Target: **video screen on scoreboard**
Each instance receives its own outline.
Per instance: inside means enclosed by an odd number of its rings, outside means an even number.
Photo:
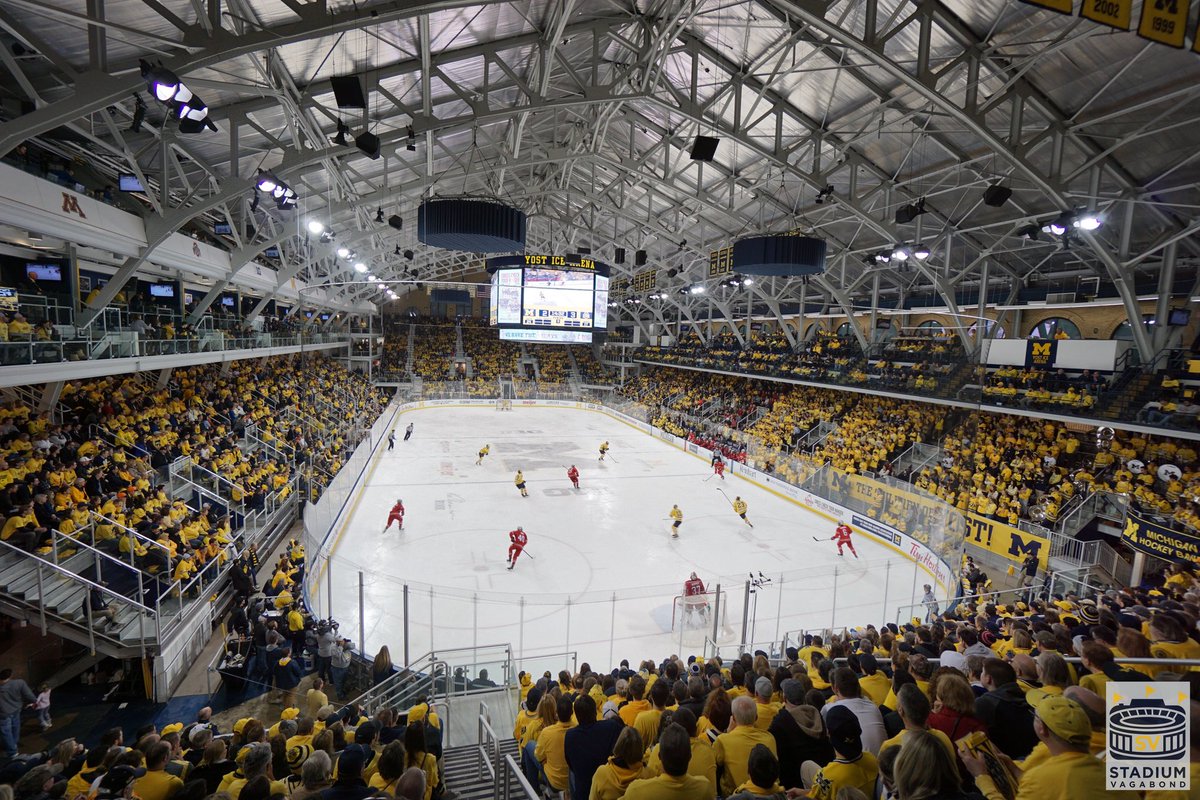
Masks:
[[[524,273],[524,298],[522,308],[521,324],[526,326],[558,328],[581,328],[590,330],[593,326],[593,303],[594,275],[590,273],[564,270],[525,268]]]

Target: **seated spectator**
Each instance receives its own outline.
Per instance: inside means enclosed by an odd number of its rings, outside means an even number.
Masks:
[[[613,750],[613,754],[606,763],[597,769],[592,779],[589,800],[618,800],[623,797],[631,783],[639,778],[653,777],[643,763],[644,748],[642,739],[636,728],[626,727],[621,731]]]
[[[426,795],[426,775],[424,771],[414,766],[404,771],[396,785],[394,795],[397,800],[422,800]]]
[[[893,781],[899,798],[939,798],[943,800],[962,800],[979,797],[974,793],[963,793],[960,788],[961,776],[954,753],[947,753],[943,742],[933,735],[931,731],[914,730],[906,739],[895,759],[893,770]]]
[[[897,710],[904,727],[897,735],[881,744],[881,750],[895,746],[903,746],[909,734],[915,731],[928,731],[943,744],[950,759],[954,758],[955,746],[946,734],[936,729],[930,729],[927,723],[931,710],[930,704],[924,693],[912,683],[902,687],[897,696]]]
[[[833,749],[826,736],[824,722],[820,713],[816,708],[804,704],[804,684],[794,678],[782,682],[784,706],[771,723],[769,730],[775,741],[779,755],[780,781],[786,789],[803,789],[800,767],[806,760],[822,765],[834,760]]]
[[[707,779],[688,774],[688,765],[692,754],[687,733],[681,726],[673,723],[662,732],[659,743],[659,755],[662,766],[662,774],[656,777],[636,780],[629,785],[624,794],[625,800],[662,800],[666,798],[677,798],[681,800],[699,800],[706,797],[713,797]]]
[[[756,800],[760,798],[770,798],[770,800],[784,800],[786,796],[784,788],[779,784],[780,764],[774,753],[762,744],[754,746],[749,756],[748,769],[749,780],[738,789],[728,800]]]
[[[564,753],[565,736],[570,727],[573,714],[573,708],[571,698],[565,695],[559,697],[556,702],[557,720],[554,724],[544,727],[539,736],[535,750],[535,756],[541,767],[541,775],[553,791],[562,792],[568,789],[569,770]]]
[[[1015,760],[1024,758],[1038,741],[1030,725],[1033,714],[1017,682],[1016,674],[1011,664],[999,659],[989,659],[983,664],[981,682],[987,692],[975,701],[975,713],[980,722],[986,726],[989,736],[998,749]]]
[[[581,798],[590,797],[592,776],[600,766],[606,763],[624,726],[618,716],[597,722],[597,709],[595,699],[589,695],[582,695],[576,699],[573,705],[576,726],[567,731],[564,738],[564,754],[569,770],[570,796]],[[540,691],[532,688],[528,696],[540,698]]]
[[[844,707],[853,712],[858,721],[860,738],[863,749],[876,756],[880,747],[887,738],[887,733],[879,707],[869,700],[863,698],[857,675],[849,668],[843,667],[835,670],[833,676],[834,701],[821,707],[821,714],[828,727],[829,713],[836,707]]]
[[[731,706],[734,723],[733,729],[716,737],[713,746],[715,762],[722,771],[720,793],[725,796],[732,794],[737,788],[748,780],[748,755],[755,745],[762,744],[772,751],[776,751],[774,739],[768,732],[756,728],[757,710],[755,701],[747,696],[734,698]]]
[[[1092,734],[1092,726],[1083,708],[1077,703],[1065,697],[1042,693],[1035,700],[1033,723],[1033,732],[1038,741],[1045,743],[1049,757],[1028,771],[1015,769],[1018,780],[1017,796],[1023,798],[1063,797],[1080,799],[1098,797],[1131,800],[1139,796],[1136,792],[1107,790],[1103,763],[1090,755],[1089,746]],[[975,780],[976,787],[990,800],[1000,800],[1003,796],[989,774],[984,760],[960,749],[960,758]]]
[[[718,784],[716,764],[710,740],[705,735],[697,733],[697,718],[689,708],[680,708],[671,715],[671,722],[683,728],[690,738],[691,756],[687,766],[687,774],[705,779],[708,783],[708,794],[704,796],[709,800],[715,800]],[[646,761],[647,771],[652,775],[662,774],[663,770],[661,759],[661,741],[652,750]]]
[[[858,718],[850,708],[843,706],[835,706],[830,708],[825,720],[831,744],[835,753],[835,759],[823,766],[811,761],[801,764],[801,775],[809,797],[815,800],[836,800],[842,787],[850,787],[860,790],[869,797],[873,796],[874,788],[878,775],[878,763],[875,756],[863,748]]]
[[[171,755],[171,746],[160,740],[150,748],[146,755],[146,773],[135,781],[134,790],[137,796],[143,800],[168,800],[183,787],[183,780],[167,772],[166,768]]]

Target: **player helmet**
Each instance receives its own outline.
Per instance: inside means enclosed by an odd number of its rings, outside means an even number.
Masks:
[[[519,525],[518,527],[517,525],[517,530],[519,531],[523,531],[523,527]]]
[[[690,579],[696,579],[698,578],[697,573],[693,571],[690,575]]]

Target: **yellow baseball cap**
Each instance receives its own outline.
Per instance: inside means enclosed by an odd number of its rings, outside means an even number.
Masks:
[[[164,736],[173,733],[177,733],[182,731],[184,727],[182,723],[176,722],[167,725],[162,728],[160,734]]]
[[[1041,689],[1031,689],[1026,694],[1026,700],[1033,709],[1037,718],[1057,736],[1075,745],[1089,745],[1092,733],[1092,726],[1083,707],[1074,701],[1060,695],[1052,695]]]
[[[300,714],[300,709],[296,707],[290,707],[283,710],[280,715],[280,720],[292,720],[298,718]]]
[[[233,728],[233,732],[238,734],[242,733],[245,727],[249,722],[251,718],[240,718],[234,723]]]

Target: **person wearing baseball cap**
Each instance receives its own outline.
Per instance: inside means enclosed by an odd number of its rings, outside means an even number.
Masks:
[[[1030,690],[1026,699],[1034,711],[1034,730],[1040,742],[1044,743],[1050,755],[1039,764],[1023,772],[1013,767],[1019,781],[1017,795],[1024,798],[1079,798],[1104,797],[1108,800],[1132,800],[1139,795],[1131,791],[1107,791],[1103,762],[1090,754],[1089,747],[1092,736],[1092,725],[1084,708],[1078,703],[1061,695],[1053,695],[1040,690]],[[965,749],[960,749],[959,754],[965,767],[975,779],[977,788],[990,800],[997,800],[1003,796],[988,773],[985,761]]]
[[[853,786],[869,797],[873,796],[878,773],[878,764],[874,754],[863,749],[861,738],[862,730],[856,715],[847,707],[835,705],[829,709],[824,718],[826,728],[835,753],[835,759],[822,767],[812,761],[806,761],[801,767],[801,776],[809,797],[815,800],[834,800],[842,786]]]
[[[145,774],[146,769],[120,764],[109,769],[99,781],[96,797],[101,799],[114,798],[133,798],[133,783]]]

